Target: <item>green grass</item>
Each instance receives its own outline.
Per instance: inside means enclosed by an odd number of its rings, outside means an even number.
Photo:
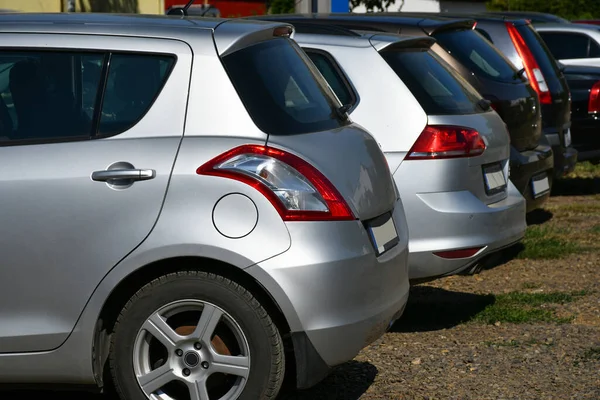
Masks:
[[[600,347],[593,347],[589,349],[583,354],[583,359],[586,360],[596,360],[600,361]]]
[[[522,288],[525,289],[537,289],[541,287],[542,286],[540,283],[530,282],[525,282],[522,284]]]
[[[502,294],[495,296],[495,302],[489,305],[471,319],[471,321],[488,324],[493,324],[497,322],[521,324],[521,323],[548,322],[562,324],[570,322],[573,318],[571,317],[558,317],[552,309],[544,308],[542,306],[550,304],[563,304],[573,302],[577,297],[584,296],[586,292],[562,293],[564,292],[541,293],[510,292],[512,293]]]
[[[590,227],[590,232],[594,233],[595,234],[600,234],[600,225],[596,225],[591,228]]]
[[[565,178],[596,178],[600,177],[600,164],[594,165],[589,162],[581,162],[576,164],[575,170]]]
[[[534,225],[528,227],[523,240],[524,250],[518,254],[518,258],[525,259],[558,259],[580,251],[580,247],[575,243],[563,237],[570,232],[563,228],[552,228],[545,226]]]

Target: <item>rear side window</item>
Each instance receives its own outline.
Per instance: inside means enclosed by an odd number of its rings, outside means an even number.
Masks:
[[[330,55],[320,51],[309,49],[304,49],[304,50],[328,83],[340,101],[344,105],[354,105],[356,102],[356,98],[347,80],[339,67],[335,62]]]
[[[494,47],[487,39],[478,32],[473,30],[454,30],[435,34],[435,37],[441,45],[466,67],[472,71],[477,75],[505,82],[513,82],[520,79],[516,76],[516,69],[504,56],[501,52]]]
[[[166,55],[119,54],[112,54],[105,90],[98,134],[102,136],[109,136],[127,130],[137,123],[146,113],[154,101],[164,84],[174,62],[174,58]],[[96,82],[90,82],[91,88]]]
[[[277,38],[250,46],[223,57],[223,63],[243,103],[257,127],[267,134],[281,135],[306,133],[334,129],[349,123],[348,119],[340,117],[336,111],[341,106],[318,71],[298,46],[289,39]]]
[[[159,93],[175,60],[175,57],[156,55],[136,55],[102,52],[31,50],[33,51],[0,51],[0,145],[15,145],[83,140],[118,134],[130,128],[143,117]],[[130,69],[128,76],[118,76],[123,69]],[[152,67],[158,65],[162,68],[160,73]]]
[[[567,59],[588,58],[588,53],[589,39],[587,36],[579,34],[542,32],[538,32],[556,59]]]
[[[426,113],[432,115],[441,115],[470,114],[484,112],[478,104],[481,98],[476,90],[454,71],[452,67],[432,52],[427,50],[413,49],[409,50],[397,50],[383,51],[381,55],[409,89],[423,108]]]

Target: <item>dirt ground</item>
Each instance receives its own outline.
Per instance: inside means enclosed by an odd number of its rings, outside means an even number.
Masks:
[[[323,383],[308,391],[282,396],[284,400],[434,399],[600,399],[600,168],[573,175],[569,180],[555,184],[553,196],[544,208],[530,216],[528,233],[522,245],[509,250],[498,264],[473,276],[453,276],[413,287],[405,314],[386,335],[364,350],[354,360],[335,369]],[[25,396],[69,400],[106,400],[99,396],[78,393],[22,392],[0,393],[0,399],[17,400]]]

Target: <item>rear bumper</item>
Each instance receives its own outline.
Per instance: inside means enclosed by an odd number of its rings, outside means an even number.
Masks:
[[[287,224],[293,246],[286,252],[245,270],[260,282],[271,295],[283,313],[290,327],[292,343],[296,360],[297,384],[299,388],[306,388],[314,385],[324,378],[331,367],[353,359],[359,351],[377,339],[389,329],[391,323],[402,314],[408,298],[409,286],[407,265],[408,251],[408,233],[403,210],[400,202],[393,215],[400,240],[398,244],[379,257],[375,256],[368,234],[360,221],[336,222],[296,222]]]
[[[572,133],[572,145],[578,151],[577,160],[582,161],[600,162],[600,119],[591,117],[584,119],[574,119],[572,122],[571,135]]]
[[[574,170],[578,159],[577,150],[571,146],[567,147],[564,146],[565,140],[563,137],[563,133],[567,128],[560,132],[558,130],[546,128],[543,133],[552,147],[554,158],[554,178],[561,178]]]
[[[430,218],[426,223],[429,234],[410,238],[409,269],[409,278],[416,281],[460,273],[488,255],[511,244],[519,241],[524,235],[526,224],[525,219],[526,201],[513,184],[509,182],[507,198],[490,205],[485,204],[467,191],[443,193],[443,202],[435,204],[430,203],[427,195],[418,195],[424,206],[429,208]],[[482,247],[480,251],[470,258],[450,259],[438,257],[434,252],[456,250],[475,247]],[[447,204],[445,211],[440,209],[439,204]]]
[[[510,169],[510,179],[526,200],[526,213],[541,207],[547,201],[550,196],[550,192],[541,196],[534,196],[532,185],[532,178],[543,174],[547,174],[551,189],[554,176],[554,158],[552,146],[546,145],[539,145],[536,149],[519,152],[511,146]]]

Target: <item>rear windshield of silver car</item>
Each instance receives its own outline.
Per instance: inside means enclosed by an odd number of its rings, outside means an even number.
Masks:
[[[443,31],[434,35],[437,41],[455,58],[467,68],[475,73],[477,76],[503,82],[518,83],[522,82],[517,73],[516,69],[505,56],[477,31],[469,29],[470,30],[459,30]]]
[[[257,127],[267,134],[280,135],[307,133],[335,129],[348,124],[348,119],[341,113],[335,112],[341,105],[321,75],[304,53],[290,39],[278,38],[255,44],[223,57],[223,63],[228,74],[242,101]]]
[[[470,114],[485,112],[480,105],[481,97],[475,89],[461,77],[453,71],[452,67],[439,57],[428,49],[395,49],[381,51],[381,55],[409,89],[428,115],[447,115]]]

